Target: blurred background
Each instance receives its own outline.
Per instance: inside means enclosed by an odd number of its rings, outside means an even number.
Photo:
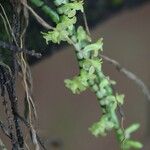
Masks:
[[[34,91],[34,98],[38,113],[38,120],[39,122],[37,127],[41,136],[44,140],[48,148],[56,147],[52,149],[75,150],[97,150],[95,149],[104,150],[119,150],[119,147],[115,139],[115,135],[113,133],[103,138],[95,138],[88,130],[92,123],[97,121],[101,113],[96,99],[94,95],[90,90],[78,95],[73,95],[64,85],[64,79],[71,78],[78,73],[78,67],[73,47],[67,47],[64,43],[58,46],[52,44],[46,45],[44,40],[42,37],[40,32],[44,30],[31,15],[26,41],[27,47],[30,49],[37,49],[44,56],[39,60],[29,57],[33,77]],[[104,37],[104,54],[120,62],[125,67],[137,75],[146,83],[149,88],[150,84],[150,1],[146,0],[85,0],[85,7],[90,30],[92,36],[95,40],[101,37]],[[149,130],[150,122],[150,103],[139,88],[130,80],[120,73],[110,64],[104,61],[103,66],[105,74],[109,75],[111,79],[116,80],[117,82],[116,88],[119,93],[125,93],[125,104],[123,109],[125,114],[125,126],[127,126],[133,122],[139,122],[141,126],[137,133],[134,134],[134,138],[142,141],[144,145],[143,150],[150,150],[150,128]],[[3,61],[8,62],[9,52],[1,50],[0,53],[0,57]],[[24,94],[22,90],[22,86],[19,83],[17,88],[19,99],[22,102]],[[2,28],[2,22],[0,22],[0,40],[6,40]],[[7,0],[0,0],[9,14],[9,5],[7,5]],[[0,117],[3,113],[2,103],[0,100]],[[44,17],[44,14],[38,10],[32,6],[40,15]],[[79,14],[80,23],[83,24],[83,21]],[[0,136],[4,137],[0,131]],[[49,1],[45,1],[50,5]]]

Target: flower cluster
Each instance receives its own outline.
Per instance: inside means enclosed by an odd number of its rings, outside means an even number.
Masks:
[[[94,92],[96,96],[103,113],[98,122],[93,124],[89,129],[93,135],[98,136],[106,136],[107,132],[113,129],[116,131],[117,138],[121,145],[121,148],[126,150],[135,148],[138,149],[142,148],[142,144],[136,141],[130,140],[130,134],[135,131],[139,128],[139,124],[134,124],[130,126],[130,127],[126,129],[122,129],[121,125],[116,112],[118,107],[119,106],[123,105],[124,101],[124,95],[113,92],[112,86],[116,83],[114,81],[110,80],[108,76],[105,76],[102,70],[102,60],[99,54],[103,51],[103,40],[102,38],[93,43],[91,37],[87,33],[82,26],[76,27],[75,25],[77,21],[76,14],[79,10],[82,14],[84,10],[83,7],[83,1],[71,0],[55,0],[54,2],[57,8],[57,13],[59,14],[60,20],[56,25],[54,29],[46,33],[43,33],[43,37],[45,38],[47,43],[49,42],[58,43],[58,45],[61,41],[65,41],[74,46],[80,70],[79,74],[71,79],[66,79],[65,82],[66,87],[70,89],[74,94],[78,94],[84,91],[89,88]]]

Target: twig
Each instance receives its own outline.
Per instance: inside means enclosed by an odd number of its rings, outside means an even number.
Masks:
[[[7,80],[7,77],[6,77],[8,73],[11,77],[12,75],[9,67],[1,62],[0,63],[0,73],[1,77],[0,79],[1,87],[2,89],[0,90],[3,90],[3,86],[7,86],[8,83],[9,85],[10,80]],[[9,134],[11,141],[13,149],[14,150],[18,150],[18,145],[15,134],[14,129],[13,119],[11,118],[9,118],[9,124],[8,122],[9,128]],[[2,97],[3,95],[4,94],[6,94],[2,92]],[[5,131],[4,129],[3,131]]]
[[[135,82],[142,90],[143,94],[146,96],[149,101],[150,101],[150,92],[148,88],[144,82],[136,75],[130,71],[123,67],[122,66],[120,63],[115,60],[110,58],[106,56],[101,54],[100,56],[105,60],[110,63],[114,65],[118,71],[122,73],[128,78]]]
[[[9,133],[9,131],[6,127],[2,121],[0,121],[0,127],[5,135],[11,139],[11,137]]]
[[[22,1],[21,2],[33,15],[36,19],[44,28],[49,29],[47,30],[53,29],[53,27],[49,25],[46,21],[39,16],[30,6],[26,4]]]
[[[9,31],[10,29],[10,34],[11,34],[16,45],[17,47],[18,45],[18,44],[13,31],[8,18],[5,10],[4,9],[4,8],[0,2],[0,6],[4,15],[6,22],[8,26]]]
[[[10,35],[9,30],[7,26],[7,22],[3,15],[0,13],[0,17],[2,18],[5,29],[7,34],[9,38],[9,42],[10,40]]]
[[[86,30],[89,36],[90,34],[90,32],[89,27],[87,22],[87,18],[84,10],[83,12],[83,18]]]
[[[35,150],[40,150],[39,141],[38,143],[36,131],[31,125],[30,127],[30,133],[32,141],[35,147]]]
[[[7,101],[6,96],[5,81],[4,76],[2,72],[0,74],[0,82],[1,92],[1,96],[3,99],[3,103],[5,111],[5,113],[7,117],[8,126],[8,128],[9,126],[8,131],[2,122],[1,120],[0,122],[0,126],[5,134],[7,136],[11,139],[12,139],[13,131],[12,133],[13,128],[12,117],[11,117],[8,105],[8,99]],[[5,65],[0,62],[0,65],[6,66]]]
[[[0,149],[3,150],[7,150],[7,149],[2,140],[0,138]]]
[[[1,41],[0,42],[0,47],[7,49],[9,49],[13,51],[19,52],[23,52],[29,55],[34,56],[38,58],[42,57],[41,56],[41,54],[39,53],[37,53],[33,50],[30,51],[26,49],[15,46],[9,43],[8,43]]]
[[[29,128],[29,130],[32,130],[31,127],[30,123],[23,118],[23,117],[18,114],[17,113],[18,118],[24,123],[27,128]],[[37,133],[36,131],[35,135],[36,133],[36,137],[38,141],[38,142],[44,150],[47,150],[43,142],[40,137]]]

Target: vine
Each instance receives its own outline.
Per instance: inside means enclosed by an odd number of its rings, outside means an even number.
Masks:
[[[75,49],[77,59],[79,67],[80,73],[71,79],[65,79],[65,86],[71,90],[73,94],[79,94],[89,88],[94,92],[97,98],[99,104],[102,111],[102,115],[98,122],[94,123],[89,129],[93,135],[97,136],[105,136],[109,131],[114,130],[116,134],[117,140],[119,141],[121,148],[125,150],[132,149],[141,149],[143,144],[130,138],[132,133],[136,131],[139,127],[139,124],[134,124],[129,127],[124,129],[120,120],[117,114],[117,110],[124,102],[124,95],[116,93],[113,89],[113,85],[116,83],[107,76],[103,73],[102,64],[103,60],[100,56],[103,50],[103,38],[99,39],[95,42],[93,42],[90,36],[86,30],[81,26],[77,26],[77,12],[84,13],[83,0],[54,0],[54,3],[57,9],[54,13],[57,14],[52,16],[59,16],[59,20],[56,24],[56,26],[46,33],[42,33],[44,38],[46,39],[46,43],[52,42],[55,43],[60,44],[60,42],[64,41],[72,45]]]

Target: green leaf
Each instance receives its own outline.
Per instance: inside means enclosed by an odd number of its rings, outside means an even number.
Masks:
[[[141,149],[143,146],[140,142],[131,140],[125,140],[122,145],[122,149],[124,150],[135,149]]]
[[[106,97],[106,90],[104,89],[99,89],[101,90],[97,91],[96,95],[98,99],[100,99],[104,97],[105,95]]]
[[[91,39],[87,34],[85,30],[84,30],[82,26],[79,26],[77,30],[77,38],[79,42],[81,42],[85,40],[86,41],[91,41]]]
[[[94,84],[92,87],[93,91],[96,92],[99,90],[99,86],[98,88],[97,84]]]
[[[97,137],[100,136],[106,136],[106,131],[112,130],[113,126],[114,128],[114,123],[110,121],[109,120],[107,115],[103,115],[100,120],[100,121],[97,122],[92,125],[89,129],[92,133],[93,135]]]
[[[66,15],[71,18],[72,17],[76,15],[76,11],[77,11],[81,10],[79,11],[83,12],[83,1],[78,1],[80,2],[75,1],[74,2],[68,3],[65,4],[59,7],[58,10],[59,14],[63,14]]]
[[[47,33],[42,33],[44,38],[45,38],[47,45],[49,41],[50,43],[50,41],[54,43],[58,43],[58,44],[62,41],[67,41],[68,36],[68,32],[64,30],[60,31],[59,31],[56,29],[52,31],[50,31]]]
[[[120,94],[116,93],[116,99],[119,104],[123,105],[124,101],[124,97],[126,97],[122,94],[118,95]]]
[[[74,79],[72,80],[68,80],[68,79],[63,82],[65,82],[65,86],[71,90],[73,94],[78,94],[86,90],[87,87],[86,80],[83,81],[79,76],[78,77],[74,77]]]
[[[58,23],[56,27],[58,31],[59,29],[61,31],[62,30],[66,30],[68,28],[69,29],[71,25],[72,28],[74,23],[75,25],[76,21],[76,17],[69,18],[66,16],[62,16],[61,18],[61,22],[59,24]]]
[[[93,124],[89,129],[92,133],[93,135],[97,137],[100,136],[106,136],[105,127],[105,123],[107,120],[107,119],[104,115],[100,120],[100,121]]]
[[[99,85],[100,88],[103,88],[110,85],[109,81],[107,81],[109,80],[105,78],[103,79],[102,80]]]
[[[68,0],[54,0],[55,5],[58,6],[62,4],[64,4],[68,3]]]
[[[92,65],[95,69],[95,70],[99,70],[100,72],[101,68],[101,60],[99,58],[96,58],[92,59],[86,59],[80,62],[80,66],[84,68],[85,70],[89,70]],[[83,56],[83,55],[82,54],[82,56]]]
[[[89,73],[90,75],[94,74],[95,70],[94,66],[91,66],[89,69]]]
[[[132,133],[136,131],[140,126],[139,124],[134,124],[130,126],[126,129],[125,130],[125,138],[128,139],[130,138],[131,134]]]
[[[103,44],[102,39],[99,39],[96,43],[87,45],[83,50],[85,54],[86,53],[92,51],[95,53],[93,54],[96,58],[98,55],[99,50],[101,50],[102,52]]]
[[[94,80],[95,76],[95,75],[92,74],[92,75],[85,71],[86,70],[82,70],[81,69],[80,74],[79,76],[76,76],[72,79],[74,80],[65,80],[65,83],[66,87],[70,89],[74,94],[78,94],[86,90],[89,86],[89,80]]]

